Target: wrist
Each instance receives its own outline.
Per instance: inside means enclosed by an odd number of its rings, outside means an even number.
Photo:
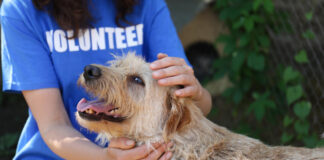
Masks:
[[[108,148],[102,148],[104,149],[100,149],[98,159],[100,160],[104,160],[111,159],[111,157],[109,157]]]
[[[193,98],[193,100],[199,103],[200,100],[201,102],[204,93],[204,89],[200,84],[197,79],[198,92],[197,93]]]

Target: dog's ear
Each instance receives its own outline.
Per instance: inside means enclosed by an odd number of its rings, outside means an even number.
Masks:
[[[163,130],[163,137],[165,141],[168,141],[170,136],[176,132],[181,132],[181,130],[185,128],[191,122],[191,118],[192,118],[190,109],[188,107],[187,99],[183,98],[176,97],[174,94],[174,90],[171,91],[167,93],[169,94],[166,96],[165,106],[167,107],[167,116],[165,124]]]

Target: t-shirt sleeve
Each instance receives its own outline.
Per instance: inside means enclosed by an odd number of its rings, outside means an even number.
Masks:
[[[175,27],[172,21],[169,10],[164,0],[154,0],[156,4],[154,4],[157,9],[155,13],[152,17],[151,20],[150,24],[146,25],[147,28],[144,27],[145,32],[144,35],[145,46],[148,51],[148,53],[147,57],[149,62],[151,62],[157,59],[157,57],[156,57],[158,53],[165,53],[169,55],[171,57],[177,57],[184,58],[189,66],[190,64],[185,55],[185,53],[183,47],[179,38]]]
[[[3,91],[17,91],[38,89],[45,88],[59,88],[58,82],[48,49],[46,49],[35,32],[33,32],[23,20],[19,19],[12,18],[7,16],[1,16],[1,44],[2,50],[1,54],[2,58],[2,65]]]

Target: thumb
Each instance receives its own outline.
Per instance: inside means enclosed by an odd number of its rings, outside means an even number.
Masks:
[[[164,53],[159,53],[157,56],[158,59],[161,59],[167,57],[168,55]]]
[[[135,145],[135,141],[131,140],[127,138],[121,137],[123,138],[114,138],[109,142],[109,146],[107,147],[111,148],[124,149],[129,149],[134,147]]]

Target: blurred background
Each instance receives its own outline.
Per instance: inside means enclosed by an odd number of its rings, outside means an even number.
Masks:
[[[274,145],[286,145],[313,147],[324,146],[324,64],[324,8],[324,0],[214,0],[166,0],[170,9],[172,17],[188,57],[194,68],[196,75],[202,84],[211,92],[213,99],[213,108],[208,118],[218,124],[226,127],[235,132],[244,134],[261,140],[267,144]],[[14,153],[19,134],[27,117],[27,106],[20,94],[0,93],[0,159],[11,159]]]

